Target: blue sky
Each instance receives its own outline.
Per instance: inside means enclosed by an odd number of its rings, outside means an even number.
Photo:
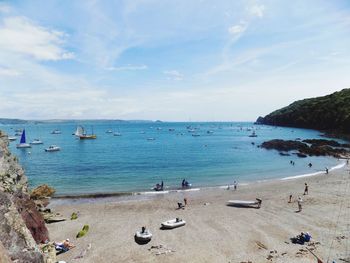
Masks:
[[[327,94],[350,86],[350,2],[346,0],[318,1],[257,0],[233,1],[229,0],[215,1],[196,0],[188,1],[149,0],[101,1],[79,1],[51,0],[47,1],[0,1],[0,117],[35,119],[54,119],[58,118],[79,119],[83,118],[114,119],[158,119],[174,121],[231,121],[254,120],[258,117],[299,99]]]

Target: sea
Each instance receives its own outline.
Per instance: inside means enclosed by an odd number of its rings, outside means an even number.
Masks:
[[[268,180],[291,178],[324,172],[326,167],[331,168],[339,165],[340,161],[331,157],[314,157],[300,158],[292,153],[288,156],[281,156],[276,150],[268,150],[258,147],[262,142],[273,139],[282,139],[287,140],[324,138],[320,132],[315,130],[256,125],[250,122],[158,122],[136,121],[60,121],[15,125],[1,125],[0,128],[12,137],[17,129],[25,129],[27,143],[37,138],[43,141],[43,145],[34,145],[28,149],[17,149],[16,144],[19,140],[10,143],[11,152],[17,156],[26,173],[31,188],[43,184],[48,184],[56,188],[56,196],[82,196],[86,195],[136,193],[151,191],[156,183],[164,182],[165,189],[177,189],[181,187],[182,180],[186,179],[194,188],[217,187],[232,184],[235,180],[239,184],[255,183]],[[73,135],[78,125],[82,125],[88,133],[95,133],[98,137],[93,140],[80,140]],[[44,152],[49,145],[58,145],[62,150],[55,152]],[[51,134],[56,129],[62,132],[59,134]],[[255,131],[256,137],[250,137]],[[296,165],[290,165],[292,160]],[[311,163],[312,167],[307,166]]]

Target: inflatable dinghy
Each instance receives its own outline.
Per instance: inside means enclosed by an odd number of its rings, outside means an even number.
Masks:
[[[152,238],[152,233],[150,231],[146,230],[144,232],[140,231],[137,231],[135,234],[135,238],[139,241],[147,242],[151,240]]]
[[[237,200],[229,200],[227,203],[227,205],[241,207],[247,207],[258,206],[256,207],[260,208],[262,201],[262,200],[257,198],[255,201],[251,201]]]
[[[183,226],[186,224],[186,221],[178,218],[176,219],[177,218],[173,219],[160,223],[162,227],[167,229],[171,229]]]

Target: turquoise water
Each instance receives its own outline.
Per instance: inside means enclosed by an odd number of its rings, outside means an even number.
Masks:
[[[317,157],[299,158],[295,156],[280,156],[277,151],[258,148],[257,146],[264,141],[272,139],[321,138],[318,131],[301,129],[266,126],[256,126],[251,123],[149,123],[101,121],[79,122],[89,130],[93,127],[94,132],[98,136],[96,140],[78,140],[73,136],[77,123],[73,122],[47,123],[41,124],[0,126],[11,136],[16,128],[26,128],[27,142],[39,137],[45,145],[35,145],[30,149],[16,149],[15,145],[19,142],[10,142],[10,147],[13,153],[17,155],[26,172],[31,187],[45,183],[55,186],[58,195],[74,195],[100,193],[108,193],[138,191],[148,191],[158,182],[163,180],[166,187],[173,188],[179,187],[184,177],[196,187],[226,185],[236,180],[240,183],[279,178],[315,172],[338,164],[337,159],[326,157]],[[51,144],[61,146],[61,151],[49,153],[43,150]],[[197,137],[192,136],[186,127],[190,125],[196,130]],[[107,129],[112,129],[116,132],[120,132],[123,136],[116,136],[106,133]],[[50,134],[53,129],[61,130],[62,134]],[[253,129],[259,137],[249,137]],[[295,160],[295,166],[290,166],[290,160]],[[313,164],[312,168],[308,168],[309,161]],[[208,130],[214,132],[208,135]],[[146,140],[151,137],[155,140]]]

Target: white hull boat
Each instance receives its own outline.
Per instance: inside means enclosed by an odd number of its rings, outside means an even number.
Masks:
[[[16,145],[16,148],[31,148],[31,145],[28,143],[26,143],[26,138],[25,131],[24,129],[21,135],[20,143]]]
[[[186,224],[186,221],[181,219],[175,218],[176,219],[172,219],[161,223],[161,226],[166,229],[171,229],[183,226]]]
[[[8,139],[10,141],[16,141],[17,139],[17,137],[13,136],[9,136]]]
[[[60,147],[59,147],[55,145],[52,145],[45,149],[46,152],[51,152],[60,151]]]
[[[38,139],[35,139],[31,142],[29,143],[32,145],[39,145],[44,143],[42,141]]]

